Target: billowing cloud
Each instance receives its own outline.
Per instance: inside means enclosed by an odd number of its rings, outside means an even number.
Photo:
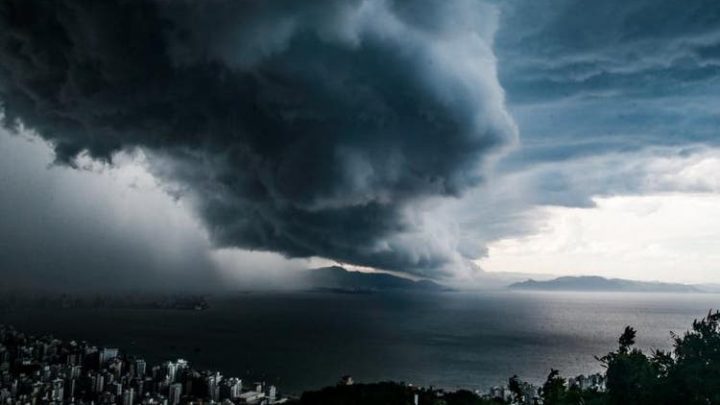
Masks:
[[[503,92],[497,81],[492,43],[496,17],[494,7],[470,0],[404,2],[383,0],[237,2],[225,1],[60,1],[10,0],[0,4],[0,93],[7,126],[22,123],[53,144],[58,162],[73,164],[80,154],[110,162],[119,151],[140,149],[149,157],[148,168],[199,213],[215,245],[280,252],[291,257],[319,256],[365,266],[436,275],[459,261],[456,245],[426,230],[429,220],[422,214],[427,198],[457,196],[480,181],[489,158],[515,137],[515,127],[503,104]]]

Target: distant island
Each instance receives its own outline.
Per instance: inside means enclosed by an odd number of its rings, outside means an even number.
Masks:
[[[370,273],[351,271],[339,266],[331,266],[329,267],[307,270],[304,275],[303,280],[310,289],[347,293],[364,293],[386,291],[448,291],[448,288],[430,280],[414,280],[400,277],[385,273]]]
[[[530,279],[522,282],[514,283],[508,286],[509,289],[518,290],[561,291],[585,291],[608,292],[681,292],[685,293],[698,292],[702,292],[702,290],[690,285],[669,283],[653,282],[645,282],[613,278],[609,279],[597,276],[567,276],[545,281],[537,281]]]

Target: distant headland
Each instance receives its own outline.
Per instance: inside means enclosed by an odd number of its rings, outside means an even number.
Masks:
[[[537,281],[530,279],[520,282],[514,283],[508,286],[509,289],[518,290],[559,291],[583,291],[606,292],[681,292],[685,293],[698,292],[704,291],[694,286],[684,284],[638,281],[614,278],[610,279],[597,276],[567,276],[545,281]]]

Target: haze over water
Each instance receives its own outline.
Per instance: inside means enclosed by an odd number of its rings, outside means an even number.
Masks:
[[[484,389],[503,382],[514,373],[531,382],[542,382],[552,366],[568,377],[601,371],[601,365],[593,358],[615,348],[617,339],[625,325],[638,329],[638,346],[643,349],[666,349],[670,347],[670,331],[682,332],[710,309],[720,307],[720,294],[673,294],[504,292],[416,294],[342,294],[293,292],[289,293],[251,293],[211,298],[210,309],[201,312],[158,310],[79,309],[37,310],[0,313],[0,319],[30,333],[52,333],[61,338],[89,340],[93,344],[118,347],[124,351],[153,361],[184,358],[197,367],[217,369],[226,375],[271,381],[290,393],[333,384],[342,374],[351,374],[358,381],[394,380],[435,387]]]

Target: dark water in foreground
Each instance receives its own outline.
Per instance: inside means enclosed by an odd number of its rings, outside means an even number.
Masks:
[[[0,313],[0,319],[31,333],[50,332],[61,338],[85,339],[95,344],[112,345],[154,361],[183,357],[199,367],[217,369],[228,375],[263,378],[290,392],[334,384],[341,375],[350,374],[360,381],[396,380],[448,388],[484,388],[503,382],[514,373],[529,381],[541,382],[552,365],[567,376],[602,370],[593,356],[603,354],[614,348],[624,326],[631,325],[638,329],[638,342],[641,348],[669,348],[671,330],[681,332],[689,327],[693,319],[704,316],[710,308],[720,308],[720,294],[662,294],[493,292],[493,293],[386,294],[354,295],[323,293],[253,293],[210,299],[211,309],[200,312],[193,311],[84,309]]]

